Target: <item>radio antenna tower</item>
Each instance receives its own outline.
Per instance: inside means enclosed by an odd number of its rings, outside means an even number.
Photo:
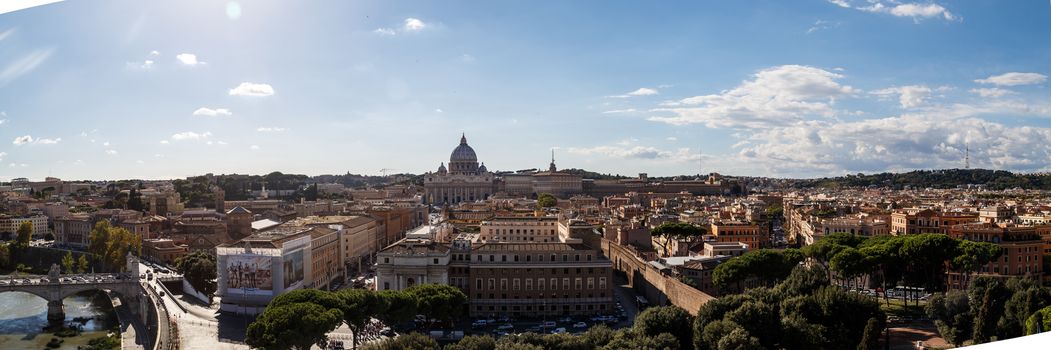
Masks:
[[[970,169],[969,156],[969,145],[965,146],[965,169]]]

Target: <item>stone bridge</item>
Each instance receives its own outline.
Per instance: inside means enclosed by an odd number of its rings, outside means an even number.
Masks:
[[[29,293],[40,297],[47,301],[48,307],[48,322],[54,325],[60,325],[66,317],[63,308],[63,298],[85,291],[98,290],[108,293],[112,297],[116,297],[145,325],[149,299],[145,295],[145,290],[139,280],[139,266],[138,259],[129,255],[126,272],[122,273],[90,274],[76,274],[60,275],[58,265],[53,265],[48,275],[34,275],[0,276],[0,293],[13,291]]]

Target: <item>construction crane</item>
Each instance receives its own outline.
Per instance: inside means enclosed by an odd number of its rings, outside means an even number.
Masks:
[[[384,168],[379,170],[384,178],[385,177],[386,177],[388,172],[397,170],[399,169],[386,168]]]

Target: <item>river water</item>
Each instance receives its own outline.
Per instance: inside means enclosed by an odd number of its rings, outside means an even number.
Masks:
[[[42,332],[47,325],[47,304],[45,300],[32,294],[17,292],[0,292],[0,349],[43,349],[54,335]],[[80,320],[87,319],[82,325],[84,332],[77,336],[64,339],[61,349],[76,349],[78,345],[85,345],[90,339],[105,336],[106,330],[116,325],[116,316],[105,294],[77,294],[64,299],[64,309],[67,324]]]

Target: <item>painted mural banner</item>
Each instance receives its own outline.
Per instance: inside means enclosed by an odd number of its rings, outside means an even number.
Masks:
[[[272,293],[273,288],[271,264],[271,257],[259,255],[234,255],[227,258],[227,294],[253,294],[268,295]]]

